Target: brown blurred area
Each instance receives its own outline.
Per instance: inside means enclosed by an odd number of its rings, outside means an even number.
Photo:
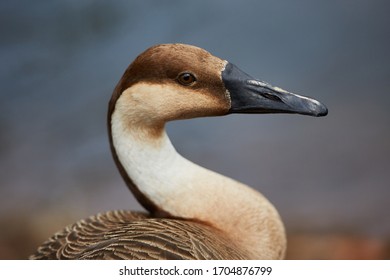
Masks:
[[[390,239],[383,239],[371,237],[361,236],[355,234],[351,234],[332,232],[334,233],[299,233],[288,235],[288,247],[286,259],[297,260],[377,260],[390,259]]]

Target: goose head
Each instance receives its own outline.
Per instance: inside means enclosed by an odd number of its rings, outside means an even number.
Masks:
[[[116,88],[110,102],[109,116],[111,115],[119,97],[128,92],[127,97],[129,106],[126,111],[129,119],[133,124],[140,123],[144,125],[159,126],[171,120],[186,119],[198,117],[224,115],[234,113],[293,113],[314,116],[326,116],[327,108],[319,102],[310,98],[291,93],[250,76],[228,61],[221,59],[198,47],[181,44],[164,44],[151,47],[137,57],[133,63],[128,67]],[[136,110],[130,106],[137,106]]]
[[[284,228],[276,210],[264,196],[247,186],[225,176],[199,166],[184,158],[177,153],[165,132],[164,126],[167,121],[209,116],[218,116],[236,113],[292,113],[315,116],[323,116],[327,114],[327,108],[316,100],[291,93],[262,81],[253,78],[228,61],[221,59],[198,47],[180,44],[167,44],[151,47],[137,57],[126,70],[116,87],[109,104],[108,125],[111,149],[116,164],[124,180],[139,202],[151,213],[152,217],[177,217],[203,222],[221,230],[232,240],[236,240],[251,258],[280,258],[285,250],[285,239]]]
[[[166,203],[184,191],[184,185],[193,180],[192,175],[195,169],[184,164],[178,164],[176,153],[165,133],[164,126],[167,121],[208,116],[218,116],[236,113],[292,113],[315,116],[323,116],[327,114],[327,108],[316,100],[291,93],[262,81],[253,78],[228,61],[221,59],[198,47],[181,44],[165,44],[152,47],[143,52],[129,65],[116,87],[109,103],[108,118],[108,127],[111,150],[116,164],[123,178],[139,202],[152,213],[163,216],[180,215],[179,211],[166,210]],[[173,176],[167,176],[169,167]],[[187,166],[187,170],[179,171]]]

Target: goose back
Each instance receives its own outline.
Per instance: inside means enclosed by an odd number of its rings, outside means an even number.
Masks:
[[[158,260],[181,259],[185,260],[198,259],[245,259],[245,253],[239,250],[232,241],[223,236],[222,232],[206,224],[194,221],[175,219],[168,219],[154,218],[145,213],[118,210],[95,215],[68,226],[53,236],[39,247],[37,251],[30,259],[123,259],[141,260],[150,259]]]

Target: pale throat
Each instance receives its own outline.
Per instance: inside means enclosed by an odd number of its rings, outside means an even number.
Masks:
[[[148,122],[143,123],[139,120],[133,121],[141,113],[132,111],[128,113],[128,108],[135,108],[128,97],[119,98],[111,118],[111,129],[113,144],[120,162],[128,175],[140,191],[157,206],[173,215],[185,218],[209,219],[212,214],[222,213],[226,214],[226,211],[221,211],[221,207],[227,208],[236,202],[245,198],[248,189],[251,197],[253,191],[238,182],[195,164],[180,155],[175,149],[165,131],[164,124],[152,125]]]
[[[207,173],[214,173],[197,165],[181,156],[175,149],[165,131],[164,127],[159,128],[160,132],[156,133],[155,128],[147,126],[132,125],[126,121],[118,110],[115,110],[112,116],[112,125],[111,129],[113,144],[119,159],[123,167],[128,175],[140,191],[157,206],[162,209],[173,215],[188,218],[195,218],[196,213],[192,213],[195,209],[204,211],[205,205],[199,205],[206,200],[199,197],[199,193],[203,191],[205,181],[201,178],[207,176]],[[203,196],[210,196],[206,192]]]
[[[226,232],[232,238],[241,242],[250,243],[248,249],[259,240],[260,236],[268,236],[268,225],[269,220],[280,219],[271,203],[259,193],[249,187],[234,180],[202,167],[182,157],[175,149],[165,131],[163,123],[157,126],[143,125],[138,121],[132,122],[128,112],[124,108],[129,108],[128,99],[126,100],[127,104],[120,104],[124,101],[119,98],[111,118],[111,125],[112,141],[119,160],[128,175],[139,190],[158,207],[176,217],[195,219],[208,223]],[[277,222],[276,227],[284,233],[283,226]]]

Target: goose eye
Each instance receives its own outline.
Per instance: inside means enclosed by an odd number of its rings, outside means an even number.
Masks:
[[[191,85],[196,82],[196,77],[191,73],[186,72],[179,74],[179,75],[177,79],[180,84],[187,86]]]

